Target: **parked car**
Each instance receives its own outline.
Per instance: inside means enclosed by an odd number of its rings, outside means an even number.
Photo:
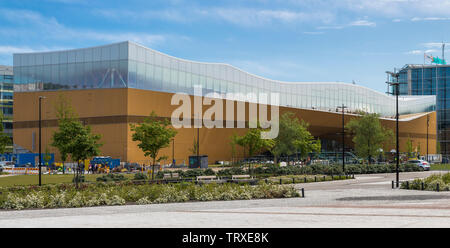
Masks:
[[[425,170],[427,171],[430,170],[430,165],[427,161],[423,160],[409,160],[408,163],[415,164],[419,166]]]
[[[0,167],[14,167],[15,164],[13,163],[15,162],[9,161],[0,161]]]

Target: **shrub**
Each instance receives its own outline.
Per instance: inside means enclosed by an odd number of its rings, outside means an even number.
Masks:
[[[146,180],[147,180],[147,175],[146,175],[143,173],[139,172],[135,174],[133,180],[137,181]],[[159,172],[158,173],[159,175]]]
[[[422,189],[422,182],[424,185],[424,189],[427,190],[432,191],[436,191],[437,189],[437,185],[439,185],[439,190],[442,191],[450,191],[450,183],[447,182],[450,178],[450,173],[447,173],[442,175],[440,174],[435,174],[431,175],[424,179],[416,179],[409,183],[409,189],[420,190]],[[402,189],[406,189],[406,184],[402,184],[401,187]]]
[[[96,181],[101,182],[121,181],[123,181],[127,179],[121,174],[114,174],[110,173],[112,174],[107,174],[96,178]]]
[[[76,183],[78,177],[78,183],[85,182],[85,177],[84,175],[80,175],[77,177],[73,177],[72,182],[75,183]]]

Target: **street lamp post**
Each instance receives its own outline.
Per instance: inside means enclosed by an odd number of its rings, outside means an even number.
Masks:
[[[41,186],[41,163],[42,159],[41,146],[41,132],[42,126],[41,121],[42,123],[41,112],[41,103],[42,99],[46,99],[45,98],[44,96],[39,96],[39,159],[38,163],[39,169],[39,186]]]
[[[343,103],[342,106],[338,106],[337,108],[342,108],[342,168],[344,175],[345,173],[345,131],[344,112],[345,108],[347,108]]]
[[[175,150],[174,139],[172,139],[172,165],[175,166],[175,162],[174,153]]]
[[[399,73],[393,72],[385,72],[392,76],[396,80],[392,83],[389,79],[386,83],[392,86],[394,86],[394,89],[396,97],[396,186],[398,189],[399,185],[399,117],[398,104],[399,86],[400,84],[398,80],[399,76]],[[389,93],[391,92],[386,92]]]
[[[201,166],[199,154],[200,154],[199,151],[200,147],[199,146],[199,133],[200,127],[198,127],[197,130],[197,150],[196,148],[197,152],[197,165],[199,169]]]
[[[429,116],[427,113],[427,127],[426,140],[427,138],[426,145],[426,161],[429,161],[428,154],[428,136],[429,120]]]

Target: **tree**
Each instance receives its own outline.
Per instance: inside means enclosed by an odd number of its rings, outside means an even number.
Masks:
[[[198,144],[196,139],[194,136],[192,148],[189,148],[189,151],[192,153],[190,154],[196,155],[197,153],[198,148]]]
[[[80,179],[80,175],[82,171],[82,167],[80,166],[80,162],[86,159],[100,154],[100,148],[102,144],[97,142],[102,138],[99,134],[91,134],[91,126],[85,126],[77,119],[75,114],[66,100],[60,97],[61,103],[56,106],[58,119],[58,130],[53,133],[52,142],[52,146],[56,147],[60,152],[63,161],[65,161],[69,155],[73,160],[77,162],[77,166],[74,179],[77,189]]]
[[[70,103],[64,95],[60,94],[58,98],[54,104],[54,108],[55,114],[58,120],[58,126],[64,125],[65,122],[69,122],[76,121],[77,116]],[[65,172],[65,167],[64,163],[68,158],[68,148],[67,146],[71,139],[71,136],[65,134],[61,132],[61,128],[59,128],[59,132],[53,134],[52,141],[51,145],[56,148],[57,148],[60,154],[61,159],[63,167],[63,175]]]
[[[2,112],[0,112],[0,154],[1,154],[5,153],[6,149],[6,146],[11,145],[11,139],[5,132],[4,134],[4,130],[3,121],[4,117]]]
[[[44,163],[48,168],[49,164],[49,163],[51,159],[52,158],[48,148],[47,146],[45,149],[44,158],[43,156]]]
[[[354,136],[352,139],[355,145],[355,149],[358,156],[369,159],[368,160],[369,165],[371,163],[371,159],[379,154],[383,147],[391,143],[392,142],[393,134],[392,130],[384,128],[381,124],[378,114],[373,114],[363,113],[361,117],[353,119],[345,126]]]
[[[264,149],[269,150],[273,147],[274,143],[274,139],[262,139],[261,137],[261,133],[263,130],[257,123],[257,128],[250,128],[248,132],[245,135],[241,136],[234,135],[234,138],[232,135],[233,142],[243,147],[244,149],[244,157],[245,155],[245,150],[249,151],[248,152],[248,156],[251,157],[257,153],[262,151]],[[248,165],[249,173],[251,170],[251,163],[249,163]]]
[[[236,158],[236,146],[238,143],[238,136],[235,132],[231,137],[230,139],[231,139],[230,143],[229,143],[231,147],[232,158],[232,162],[234,163]]]
[[[300,157],[303,158],[307,156],[311,152],[321,152],[321,147],[320,140],[314,138],[308,130],[308,125],[305,121],[301,121],[291,112],[286,112],[280,117],[279,133],[277,138],[275,138],[275,142],[274,146],[271,151],[275,158],[275,163],[279,156],[284,155],[290,156],[295,153],[297,154],[300,153]]]
[[[413,147],[412,140],[409,138],[406,143],[407,154],[408,158],[411,158],[413,155]]]
[[[148,156],[153,159],[152,170],[152,181],[154,178],[154,169],[157,161],[160,161],[164,157],[158,158],[158,154],[161,149],[169,146],[172,138],[177,134],[177,131],[171,128],[169,120],[165,119],[161,121],[156,119],[156,115],[153,110],[149,118],[145,118],[144,122],[140,124],[130,124],[131,131],[133,131],[132,140],[134,141],[138,141],[138,147],[144,152],[144,156]]]
[[[274,146],[274,141],[271,139],[262,139],[261,136],[261,132],[264,130],[259,127],[257,128],[250,128],[248,132],[243,136],[238,136],[233,139],[235,139],[235,143],[241,146],[248,151],[248,156],[250,157],[261,151],[263,149],[270,149]]]

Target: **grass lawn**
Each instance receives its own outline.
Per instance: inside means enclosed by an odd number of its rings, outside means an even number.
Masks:
[[[430,168],[432,170],[450,170],[450,164],[432,164]]]
[[[16,175],[14,176],[10,176],[0,177],[0,186],[26,185],[38,185],[39,181],[39,175]],[[71,183],[73,178],[73,174],[66,174],[64,175],[42,175],[41,180],[42,184],[50,184],[67,183]],[[95,182],[97,177],[101,176],[106,174],[85,174],[85,179],[91,182]],[[123,174],[128,178],[133,178],[135,174]]]

